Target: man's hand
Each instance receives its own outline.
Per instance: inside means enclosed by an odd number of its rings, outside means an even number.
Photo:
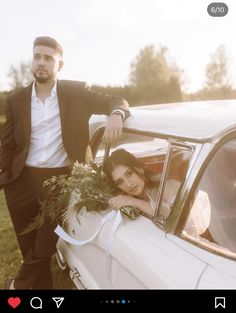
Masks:
[[[105,132],[104,130],[103,140],[108,143],[112,143],[121,139],[122,134],[123,124],[122,117],[119,115],[113,114],[107,118]]]

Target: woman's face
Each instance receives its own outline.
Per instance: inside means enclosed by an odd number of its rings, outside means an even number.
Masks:
[[[119,189],[130,195],[135,196],[140,196],[144,194],[145,184],[145,180],[130,168],[127,166],[121,165],[117,165],[112,172],[112,178],[115,183]]]

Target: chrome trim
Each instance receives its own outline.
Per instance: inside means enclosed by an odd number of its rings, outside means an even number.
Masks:
[[[203,240],[204,238],[199,237],[199,239],[190,235],[186,233],[182,232],[181,236],[179,237],[186,241],[191,243],[198,247],[208,251],[209,252],[234,260],[236,260],[236,253],[233,252],[223,247],[219,246],[217,246],[209,241],[209,243],[204,241],[201,241],[201,239]]]
[[[186,173],[186,177],[179,194],[175,201],[175,206],[169,217],[167,221],[166,227],[166,231],[171,233],[175,233],[180,219],[182,215],[185,204],[190,195],[190,192],[201,167],[203,163],[207,158],[209,154],[209,151],[213,148],[213,144],[207,143],[203,145],[196,145],[196,146],[189,164],[189,167]],[[187,220],[187,215],[186,218]]]
[[[185,142],[181,142],[169,139],[169,143],[167,153],[163,169],[163,174],[161,179],[160,188],[158,189],[162,192],[158,192],[157,199],[157,207],[155,211],[154,220],[159,221],[157,222],[161,223],[161,220],[163,220],[164,226],[165,224],[169,225],[168,221],[169,217],[166,219],[164,219],[158,220],[160,206],[163,194],[163,186],[165,185],[166,179],[166,178],[171,161],[170,159],[171,151],[174,148],[180,148],[182,152],[183,151],[188,151],[193,152],[193,154],[189,164],[189,166],[186,172],[186,178],[184,182],[182,183],[184,184],[187,178],[188,173],[190,169],[191,164],[191,160],[192,160],[194,156],[194,152],[196,149],[196,144],[189,143]],[[172,205],[173,206],[179,198],[178,195]]]
[[[60,269],[64,271],[65,269],[66,271],[67,265],[67,264],[61,252],[57,249],[55,254],[58,266],[60,267]]]
[[[72,280],[78,282],[79,286],[82,288],[80,289],[84,289],[86,290],[87,288],[81,280],[81,275],[77,268],[74,266],[70,271],[70,276]],[[75,284],[77,285],[76,282]]]
[[[157,206],[155,210],[154,216],[154,220],[158,220],[160,205],[163,195],[163,188],[165,184],[167,172],[168,172],[169,164],[170,163],[169,161],[171,146],[170,142],[168,145],[167,152],[164,163],[163,170],[161,177],[161,183],[160,181],[159,191],[161,191],[157,193],[157,197],[156,200]],[[161,220],[157,221],[160,223],[161,223]],[[162,220],[163,222],[165,221],[163,220]]]

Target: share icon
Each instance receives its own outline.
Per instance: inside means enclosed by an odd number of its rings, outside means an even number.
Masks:
[[[51,298],[55,301],[57,309],[59,308],[64,300],[64,297],[53,297]]]

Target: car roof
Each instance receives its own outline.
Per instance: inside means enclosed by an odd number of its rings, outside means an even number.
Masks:
[[[233,128],[236,128],[236,100],[215,100],[213,101],[202,101],[182,102],[169,104],[155,105],[151,105],[131,108],[131,115],[125,122],[124,127],[141,131],[156,133],[165,137],[170,137],[187,139],[195,141],[212,141],[227,131]]]

